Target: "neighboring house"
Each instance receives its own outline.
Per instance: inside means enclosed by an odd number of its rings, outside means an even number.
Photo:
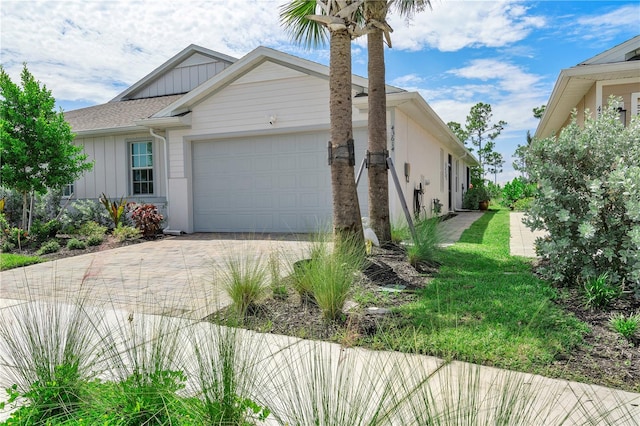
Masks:
[[[632,116],[640,114],[640,35],[593,57],[583,62],[574,67],[562,70],[559,76],[547,105],[545,112],[536,130],[535,138],[545,138],[557,133],[570,122],[572,110],[577,110],[577,119],[579,124],[584,123],[585,111],[589,111],[591,117],[600,112],[603,106],[607,105],[610,95],[623,99],[618,105],[621,120],[628,125]]]
[[[328,67],[261,46],[238,60],[204,48],[191,45],[106,104],[66,112],[65,117],[77,135],[75,140],[95,162],[95,168],[72,185],[76,198],[96,199],[103,192],[109,196],[159,205],[168,217],[168,230],[187,232],[307,232],[331,225],[332,201],[327,146],[329,135],[329,108]],[[441,200],[443,213],[461,207],[463,191],[468,187],[469,167],[478,163],[419,94],[388,86],[388,150],[394,162],[409,209],[419,208],[422,215],[433,215],[434,200]],[[353,117],[357,172],[367,148],[367,80],[353,75]],[[392,220],[402,220],[403,214],[397,193],[390,177],[390,205]],[[367,214],[367,179],[365,170],[360,180],[358,192],[363,216]]]

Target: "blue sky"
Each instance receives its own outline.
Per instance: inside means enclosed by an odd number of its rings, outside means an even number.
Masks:
[[[393,48],[386,51],[387,83],[420,92],[443,120],[463,123],[470,107],[481,101],[492,106],[495,121],[504,120],[509,124],[495,143],[507,162],[497,181],[506,182],[515,176],[511,157],[517,145],[524,142],[527,129],[534,131],[537,124],[531,109],[546,103],[561,69],[571,67],[640,33],[640,1],[558,1],[482,0],[468,1],[434,0],[432,9],[418,14],[410,21],[391,15]],[[16,82],[23,62],[27,63],[32,73],[52,91],[60,106],[67,110],[106,102],[187,46],[192,43],[239,58],[261,44],[328,65],[328,51],[326,47],[309,51],[292,44],[279,24],[278,8],[285,0],[96,1],[92,0],[54,1],[19,1],[3,0],[0,4],[0,62]],[[362,39],[353,42],[353,72],[366,77],[366,41]]]

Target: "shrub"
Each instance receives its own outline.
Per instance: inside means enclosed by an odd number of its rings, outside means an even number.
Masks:
[[[121,225],[113,230],[113,236],[120,242],[139,239],[141,237],[141,233],[139,229],[129,226]]]
[[[512,210],[517,211],[528,211],[533,203],[534,199],[533,197],[526,197],[528,198],[523,198],[518,200],[511,205]]]
[[[36,243],[46,241],[47,239],[54,238],[58,232],[61,228],[61,223],[55,219],[44,223],[37,221],[32,224],[30,232],[30,238]]]
[[[78,234],[85,236],[100,235],[104,235],[107,231],[107,227],[100,224],[94,221],[88,221],[81,225],[78,229]]]
[[[628,316],[628,317],[621,313],[612,314],[609,320],[610,324],[612,328],[626,339],[630,340],[634,337],[639,328],[640,324],[640,313],[632,314]]]
[[[532,183],[527,183],[524,178],[518,177],[506,183],[502,191],[502,204],[516,211],[515,205],[521,200],[531,198],[535,195],[537,186]]]
[[[585,282],[584,286],[585,306],[593,308],[604,308],[620,295],[621,291],[616,285],[610,285],[609,274],[605,272],[595,278],[590,279]]]
[[[479,203],[482,201],[486,201],[490,200],[490,195],[486,187],[480,184],[478,184],[467,190],[463,197],[463,208],[466,209],[479,210]]]
[[[97,202],[90,200],[78,200],[71,204],[64,212],[60,218],[63,232],[67,233],[71,233],[85,223],[90,222],[95,222],[101,225],[105,226],[109,225],[110,220],[104,208]]]
[[[39,250],[38,250],[36,254],[40,256],[46,254],[54,253],[59,251],[60,249],[60,245],[57,240],[50,240],[41,246]]]
[[[71,238],[67,243],[66,247],[70,250],[81,250],[86,248],[86,243],[78,239],[75,238]]]
[[[266,288],[265,284],[266,272],[262,261],[260,257],[256,258],[248,255],[236,255],[227,258],[221,276],[223,286],[226,292],[233,302],[233,307],[240,318],[244,317],[250,309],[254,307],[257,301],[261,299],[266,293]]]
[[[86,244],[89,246],[97,246],[101,244],[104,240],[104,235],[102,234],[93,234],[88,236],[86,240]]]
[[[129,207],[132,210],[131,217],[137,228],[141,231],[143,236],[150,237],[156,235],[160,228],[163,217],[158,211],[157,207],[152,204],[134,204]]]
[[[640,143],[640,119],[634,117],[627,128],[619,122],[617,109],[611,101],[596,120],[586,114],[584,128],[579,127],[574,113],[571,123],[563,129],[559,136],[533,142],[527,152],[527,163],[532,180],[539,182],[539,192],[529,211],[527,224],[530,228],[548,230],[548,238],[537,240],[537,252],[548,260],[539,270],[543,277],[552,281],[575,285],[582,280],[607,272],[613,284],[623,284],[640,298]]]

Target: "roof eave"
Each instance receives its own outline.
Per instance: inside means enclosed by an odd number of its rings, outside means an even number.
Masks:
[[[450,129],[424,99],[418,92],[403,92],[391,93],[387,94],[387,108],[398,108],[406,114],[412,117],[424,120],[432,125],[429,129],[438,139],[449,147],[457,155],[470,158],[469,162],[473,165],[479,165],[478,160],[453,133]],[[360,110],[365,112],[368,108],[368,103],[366,97],[354,99],[353,104]]]
[[[557,132],[570,115],[572,110],[582,96],[583,98],[590,88],[595,82],[600,80],[609,79],[617,74],[624,78],[628,77],[629,72],[633,73],[635,76],[640,77],[640,68],[637,61],[588,65],[580,65],[570,68],[561,70],[560,74],[553,89],[544,114],[534,134],[534,138],[539,139],[548,137]],[[581,90],[578,86],[579,92],[570,99],[565,96],[565,92],[570,84],[582,85],[585,89]]]
[[[117,134],[132,133],[147,132],[149,128],[142,126],[137,125],[135,126],[129,126],[105,128],[89,129],[76,131],[72,130],[76,137],[82,137],[99,136],[107,134]]]

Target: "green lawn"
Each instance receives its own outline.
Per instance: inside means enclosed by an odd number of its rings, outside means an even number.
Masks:
[[[578,343],[587,329],[585,325],[553,304],[556,292],[551,286],[533,275],[531,261],[523,258],[509,256],[509,212],[505,210],[488,212],[463,233],[459,242],[445,250],[441,256],[442,266],[439,273],[416,302],[399,308],[399,316],[388,323],[368,343],[377,348],[416,352],[523,371],[542,372],[558,354],[568,351]]]
[[[4,253],[0,253],[0,270],[6,270],[29,265],[42,262],[42,260],[35,256],[27,256],[18,254]]]

